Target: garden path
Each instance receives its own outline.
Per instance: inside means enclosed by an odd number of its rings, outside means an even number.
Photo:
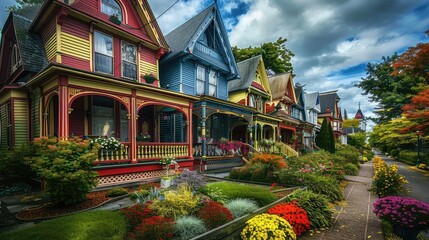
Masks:
[[[346,176],[346,178],[349,182],[347,186],[344,190],[345,201],[336,207],[335,219],[333,225],[329,230],[310,232],[301,238],[299,239],[342,240],[348,240],[352,239],[361,240],[369,239],[380,240],[384,239],[381,227],[381,221],[373,213],[373,203],[379,198],[367,190],[371,187],[371,179],[373,175],[373,170],[372,161],[371,161],[361,165],[358,176]]]

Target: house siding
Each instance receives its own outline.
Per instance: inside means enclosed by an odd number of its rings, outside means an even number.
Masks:
[[[180,62],[177,60],[173,61],[171,61],[165,64],[161,64],[160,67],[160,78],[161,86],[165,88],[169,85],[168,89],[178,92],[180,91]]]
[[[40,92],[39,88],[37,88],[33,90],[31,104],[31,117],[32,135],[31,133],[32,138],[35,138],[40,137]]]
[[[13,106],[14,110],[14,129],[15,141],[15,145],[23,144],[27,143],[28,129],[28,102],[25,100],[14,100]]]
[[[47,60],[51,62],[55,61],[55,55],[57,51],[57,44],[56,27],[56,23],[55,18],[51,20],[41,32],[41,36],[44,43],[45,53],[46,51]]]
[[[7,138],[6,133],[7,135],[6,117],[6,107],[4,104],[0,106],[0,150],[4,150],[7,149]]]
[[[195,83],[196,85],[196,73],[195,62],[190,60],[182,62],[182,88],[184,93],[193,95],[196,94]]]
[[[219,78],[218,79],[218,95],[217,97],[221,99],[226,100],[228,99],[228,87],[226,78],[224,74],[220,74]]]

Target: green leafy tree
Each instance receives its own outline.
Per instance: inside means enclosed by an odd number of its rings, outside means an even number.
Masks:
[[[366,133],[364,132],[356,132],[358,133],[349,134],[347,137],[347,144],[361,149],[364,148],[365,144],[366,137]]]
[[[41,4],[46,0],[15,0],[17,4],[15,5],[9,6],[8,9],[10,11],[15,11],[22,8],[39,4]]]
[[[359,127],[360,124],[359,119],[353,118],[355,119],[347,119],[343,120],[342,126],[344,130],[344,128],[350,128],[352,127],[355,128]]]
[[[329,129],[326,118],[324,118],[322,123],[320,132],[319,133],[316,137],[316,143],[318,147],[327,151],[329,151],[330,147],[329,142]]]
[[[332,126],[331,124],[328,125],[329,141],[329,152],[334,153],[335,153],[335,139]]]
[[[292,72],[293,70],[291,59],[294,55],[291,51],[286,48],[285,44],[288,39],[280,37],[274,42],[270,42],[264,43],[259,47],[254,47],[250,46],[246,48],[239,48],[235,46],[232,49],[235,59],[238,62],[242,61],[261,54],[261,52],[266,69],[270,69],[276,73]]]

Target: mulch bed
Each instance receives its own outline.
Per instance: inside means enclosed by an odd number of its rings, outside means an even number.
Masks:
[[[98,192],[91,192],[87,194],[87,199],[80,203],[74,205],[66,206],[58,206],[50,204],[47,204],[40,207],[32,208],[24,210],[18,213],[16,217],[21,220],[32,220],[45,219],[67,215],[89,209],[93,208],[102,204],[113,198],[105,196],[108,191],[100,191]]]

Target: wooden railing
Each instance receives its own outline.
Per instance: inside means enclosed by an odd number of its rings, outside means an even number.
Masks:
[[[227,153],[218,147],[218,144],[214,143],[209,143],[211,144],[207,144],[206,155],[207,157],[218,156],[223,156],[230,155],[239,156],[244,155],[244,151],[245,152],[247,156],[248,148],[244,145],[239,149],[231,151]],[[203,148],[202,143],[198,143],[194,145],[193,154],[196,157],[200,157],[203,155],[202,146]]]
[[[183,158],[188,157],[188,152],[189,148],[186,143],[170,143],[150,142],[137,142],[137,158],[139,161],[160,159],[164,157],[168,157]]]
[[[288,157],[296,157],[298,156],[298,152],[290,146],[282,142],[278,141],[271,146],[269,147],[261,147],[260,144],[257,144],[258,148],[259,151],[264,152],[271,152],[276,153],[274,152],[279,152],[287,156]]]
[[[100,149],[98,153],[98,157],[94,164],[114,163],[121,162],[130,162],[130,145],[132,145],[128,142],[121,142],[122,146],[117,149]]]

